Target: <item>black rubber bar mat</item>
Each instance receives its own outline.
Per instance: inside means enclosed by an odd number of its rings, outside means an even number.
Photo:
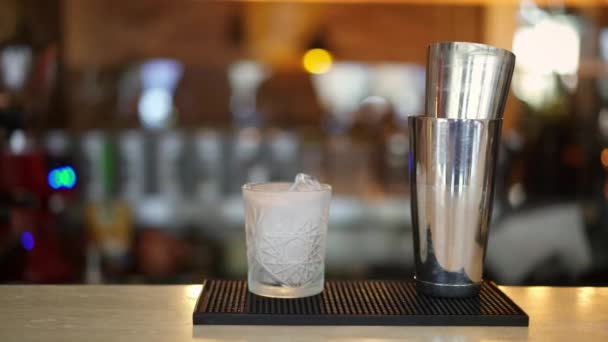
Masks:
[[[529,316],[492,283],[487,282],[482,286],[479,297],[463,298],[436,298],[416,294],[414,281],[328,281],[325,285],[325,289],[320,295],[296,299],[277,299],[258,296],[248,291],[246,281],[210,280],[205,282],[193,313],[193,324],[198,325],[371,325],[404,326],[420,325],[433,326],[529,326]]]

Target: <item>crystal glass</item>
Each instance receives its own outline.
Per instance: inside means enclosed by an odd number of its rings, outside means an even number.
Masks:
[[[324,284],[324,265],[328,216],[331,197],[331,186],[322,183],[317,189],[305,189],[293,190],[290,183],[249,183],[242,187],[245,207],[245,218],[248,264],[248,287],[251,292],[263,296],[281,298],[295,298],[315,295],[322,292]]]

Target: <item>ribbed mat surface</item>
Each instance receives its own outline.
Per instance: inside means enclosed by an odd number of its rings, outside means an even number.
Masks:
[[[320,295],[296,299],[280,299],[261,297],[248,292],[246,281],[208,280],[204,285],[193,314],[193,324],[266,325],[469,325],[502,326],[528,326],[528,316],[492,283],[484,283],[478,297],[454,299],[450,298],[436,298],[416,294],[414,281],[328,281],[325,285],[325,289]]]

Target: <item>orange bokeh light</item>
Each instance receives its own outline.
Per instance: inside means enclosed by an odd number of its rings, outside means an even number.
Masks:
[[[606,168],[608,168],[608,148],[604,148],[601,153],[600,160],[601,158],[602,165]]]

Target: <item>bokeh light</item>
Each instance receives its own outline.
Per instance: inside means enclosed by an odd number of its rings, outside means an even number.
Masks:
[[[608,148],[604,148],[601,153],[600,160],[601,158],[601,162],[604,167],[608,168]]]
[[[138,112],[143,125],[148,128],[161,128],[166,126],[170,120],[173,110],[173,96],[168,90],[161,88],[152,88],[144,91],[138,103]]]
[[[302,61],[303,66],[306,71],[313,74],[321,74],[325,73],[330,70],[333,62],[333,59],[331,55],[328,51],[323,49],[316,48],[307,51],[304,55]]]
[[[75,186],[77,179],[76,173],[72,167],[67,166],[56,168],[51,170],[48,175],[48,183],[51,188],[55,190],[62,189],[71,189]]]
[[[28,251],[29,251],[33,249],[35,244],[33,235],[30,231],[26,231],[21,234],[21,239],[20,237],[22,247]]]
[[[138,111],[141,122],[144,127],[150,129],[158,129],[167,127],[171,123],[174,113],[174,108],[173,97],[179,81],[183,73],[183,66],[180,62],[170,59],[152,59],[145,63],[141,66],[140,75],[142,88],[142,94],[138,103]]]
[[[11,152],[15,154],[20,154],[24,153],[27,147],[27,138],[23,130],[18,129],[13,132],[10,137],[9,142],[9,147]]]
[[[342,62],[338,63],[334,63],[328,72],[321,74],[311,74],[312,83],[319,101],[326,112],[330,113],[331,130],[338,131],[343,131],[349,129],[352,125],[355,119],[356,112],[360,109],[361,101],[369,95],[370,71],[368,65],[354,62]]]
[[[578,71],[580,59],[581,37],[576,21],[573,17],[562,15],[556,15],[546,17],[534,23],[518,28],[514,35],[513,42],[513,51],[517,57],[516,70],[512,82],[512,86],[515,96],[537,111],[558,106],[563,99],[562,93],[564,89],[571,92],[576,89],[578,82]],[[558,111],[552,111],[551,115],[559,115]]]
[[[517,57],[517,66],[525,71],[543,74],[549,74],[553,73],[562,74],[572,74],[577,72],[579,66],[580,46],[580,34],[577,30],[576,26],[569,17],[559,16],[544,19],[532,26],[524,27],[519,28],[515,33],[513,41],[513,50]]]

